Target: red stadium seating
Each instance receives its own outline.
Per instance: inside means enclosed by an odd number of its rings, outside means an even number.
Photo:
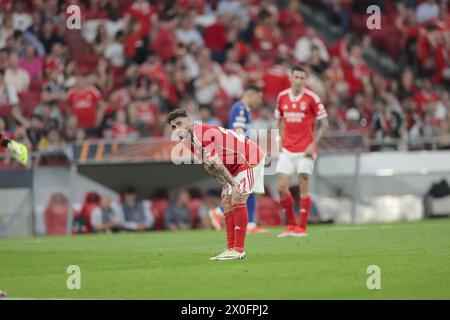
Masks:
[[[19,96],[20,108],[23,115],[28,117],[32,115],[35,108],[37,107],[40,100],[40,91],[25,91],[27,92],[22,92],[17,96]]]
[[[197,198],[193,199],[191,199],[188,204],[188,210],[190,211],[192,219],[192,223],[194,229],[195,228],[199,225],[200,219],[199,214],[199,210],[200,206],[205,202],[201,199]]]
[[[68,230],[69,203],[67,198],[62,193],[56,192],[51,195],[44,213],[44,218],[46,229],[46,235],[66,235]]]
[[[165,229],[164,220],[164,214],[166,209],[169,205],[169,201],[165,199],[156,199],[151,201],[151,210],[153,215],[155,219],[154,228],[157,230],[161,230]]]
[[[279,212],[280,212],[280,207],[279,203],[275,201],[272,197],[268,196],[262,196],[258,198],[257,209],[257,219],[261,226],[278,226],[282,224]]]
[[[100,202],[100,196],[95,192],[88,192],[85,197],[85,198],[84,202],[80,211],[80,216],[84,217],[86,219],[87,223],[87,233],[91,233],[92,231],[91,218],[92,211],[96,208],[97,208]]]

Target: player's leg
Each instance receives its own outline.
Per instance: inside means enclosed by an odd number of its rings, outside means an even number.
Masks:
[[[221,204],[224,211],[225,222],[226,226],[226,230],[227,248],[223,252],[218,255],[214,257],[210,258],[210,260],[225,260],[229,259],[229,256],[233,250],[235,241],[235,223],[233,210],[231,202],[231,193],[230,186],[228,185],[222,189],[221,200]]]
[[[282,238],[283,237],[289,236],[291,232],[295,229],[296,225],[296,220],[294,208],[294,200],[289,190],[290,180],[291,182],[291,176],[283,173],[280,173],[278,177],[277,186],[280,196],[280,204],[284,210],[287,217],[287,225],[285,229],[282,233],[278,234],[278,237]]]
[[[255,193],[264,193],[264,161],[261,161],[256,167],[248,169],[237,174],[234,178],[239,185],[239,192],[231,194],[231,204],[232,212],[230,216],[232,217],[234,225],[234,244],[232,250],[227,250],[222,254],[212,259],[215,260],[228,260],[241,259],[245,258],[245,241],[248,224],[248,218],[247,201],[250,194]],[[227,223],[227,234],[229,229]],[[229,199],[229,197],[224,197],[224,199]],[[229,206],[223,209],[229,209]]]
[[[295,171],[295,158],[290,156],[285,152],[281,152],[277,165],[276,172],[278,173],[277,182],[277,189],[279,193],[280,197],[280,204],[284,210],[287,217],[287,226],[284,232],[278,235],[278,237],[283,237],[288,236],[290,232],[294,230],[296,223],[296,219],[294,209],[294,203],[293,198],[289,190],[290,180],[291,182],[291,176]]]
[[[245,258],[245,241],[247,230],[248,218],[247,205],[246,205],[248,194],[239,194],[241,195],[231,197],[231,205],[232,211],[228,213],[226,218],[230,223],[227,222],[227,236],[228,248],[216,257],[210,258],[210,260],[236,260]],[[233,245],[231,245],[231,241],[233,241]],[[234,229],[231,229],[232,225]]]
[[[307,235],[307,222],[310,211],[311,206],[310,185],[310,178],[312,174],[314,166],[314,160],[308,157],[300,160],[298,169],[299,175],[300,202],[299,222],[299,226],[295,230],[293,235],[301,237]]]
[[[232,249],[234,246],[234,229],[235,225],[233,212],[231,202],[231,196],[228,192],[228,190],[223,190],[222,193],[221,201],[223,210],[224,210],[224,214],[226,227],[227,249]]]
[[[245,240],[247,231],[248,219],[247,201],[249,194],[242,194],[235,196],[234,194],[231,201],[233,210],[235,228],[234,226],[234,250],[241,253],[245,255]]]
[[[248,216],[248,223],[247,232],[250,233],[261,233],[268,232],[268,230],[257,225],[256,220],[257,197],[253,192],[248,198],[247,202]]]
[[[248,198],[247,202],[248,214],[248,229],[256,227],[255,217],[256,205],[256,196],[253,194],[251,194]]]

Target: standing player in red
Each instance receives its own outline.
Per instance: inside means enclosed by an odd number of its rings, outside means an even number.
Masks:
[[[193,123],[184,109],[177,109],[168,114],[167,120],[173,131],[193,153],[196,159],[203,164],[208,173],[214,176],[222,187],[222,203],[225,218],[227,238],[227,247],[224,252],[209,260],[232,260],[245,258],[244,246],[248,223],[247,200],[250,193],[264,193],[264,169],[265,155],[256,143],[233,131],[217,126]]]
[[[306,225],[311,205],[311,199],[309,191],[310,183],[310,177],[313,171],[316,155],[315,150],[318,142],[328,127],[327,112],[318,95],[305,87],[306,73],[303,68],[296,66],[290,70],[290,78],[291,88],[283,91],[278,95],[275,116],[280,134],[277,141],[281,141],[281,150],[277,166],[278,180],[277,187],[280,194],[280,202],[288,217],[288,227],[277,237],[302,237],[307,235]],[[297,224],[294,209],[294,201],[289,189],[291,178],[294,173],[299,174],[300,202],[299,224]],[[317,133],[315,131],[316,121],[318,121]]]

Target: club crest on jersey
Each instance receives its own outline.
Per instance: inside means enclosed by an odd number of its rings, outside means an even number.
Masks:
[[[306,103],[304,100],[300,105],[300,109],[303,111],[307,110],[306,109]]]
[[[288,109],[288,105],[286,104],[283,105],[283,110],[287,110]]]

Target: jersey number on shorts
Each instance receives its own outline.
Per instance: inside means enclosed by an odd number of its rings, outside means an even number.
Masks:
[[[245,177],[241,179],[238,186],[238,189],[240,193],[244,193],[246,191],[247,181],[246,181],[247,179]]]

